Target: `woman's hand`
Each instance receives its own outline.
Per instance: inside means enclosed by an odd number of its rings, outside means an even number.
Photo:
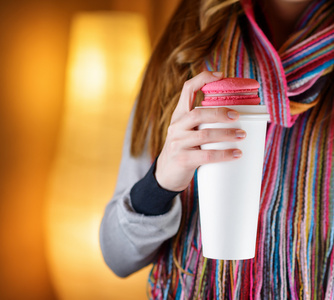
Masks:
[[[208,143],[227,141],[234,141],[243,139],[246,135],[245,131],[238,129],[209,129],[197,130],[196,127],[202,123],[231,123],[238,119],[238,112],[225,108],[192,109],[196,93],[199,90],[206,84],[218,80],[222,78],[222,74],[217,72],[211,72],[205,71],[185,82],[181,94],[178,104],[172,116],[165,143],[157,161],[155,176],[160,186],[171,191],[182,191],[188,186],[193,176],[195,171],[200,165],[215,162],[227,161],[240,158],[242,154],[239,149],[217,150],[201,150],[200,145]]]

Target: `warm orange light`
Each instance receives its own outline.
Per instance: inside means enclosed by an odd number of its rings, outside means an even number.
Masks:
[[[136,14],[122,13],[95,12],[78,14],[73,20],[67,77],[67,85],[65,115],[58,152],[50,179],[50,185],[46,215],[48,255],[52,277],[60,299],[123,299],[145,299],[145,285],[147,269],[142,272],[126,281],[117,279],[105,265],[100,252],[98,237],[99,226],[105,206],[113,192],[116,180],[121,152],[123,138],[128,117],[134,101],[139,79],[149,55],[149,43],[145,21],[142,17]]]
[[[107,72],[106,68],[107,66],[105,57],[102,49],[98,47],[94,48],[88,45],[84,45],[87,46],[83,49],[78,49],[78,56],[73,60],[73,64],[70,70],[71,81],[72,83],[70,87],[72,95],[76,98],[81,100],[92,101],[97,101],[101,99],[107,85]]]
[[[107,74],[108,70],[107,59],[110,54],[106,46],[106,41],[107,37],[104,33],[106,30],[101,30],[101,25],[108,29],[108,24],[102,25],[102,21],[96,22],[96,15],[87,15],[84,17],[77,17],[73,23],[72,29],[71,44],[69,56],[68,77],[68,94],[69,98],[78,100],[81,106],[83,101],[87,102],[84,105],[89,105],[96,106],[96,101],[102,101],[107,89]],[[104,19],[106,19],[106,15],[104,15]]]

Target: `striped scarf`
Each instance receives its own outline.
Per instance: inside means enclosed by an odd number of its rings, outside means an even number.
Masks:
[[[149,280],[149,294],[152,299],[334,299],[334,95],[334,88],[324,84],[333,78],[334,52],[334,8],[328,1],[314,1],[303,15],[294,33],[277,52],[256,22],[250,0],[242,2],[244,12],[241,16],[231,15],[225,29],[223,41],[205,62],[207,70],[220,70],[229,77],[243,77],[254,78],[260,82],[260,97],[270,113],[271,121],[267,133],[258,230],[256,255],[254,259],[234,261],[213,260],[202,257],[201,240],[197,195],[196,176],[186,191],[182,193],[183,215],[178,234],[162,247],[160,256],[152,269]]]

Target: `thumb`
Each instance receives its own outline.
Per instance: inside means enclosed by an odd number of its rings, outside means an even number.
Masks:
[[[196,94],[205,84],[216,81],[222,78],[223,76],[222,72],[213,72],[205,71],[186,81],[183,86],[178,104],[175,110],[176,114],[183,114],[188,112],[192,110],[193,108],[194,101]]]

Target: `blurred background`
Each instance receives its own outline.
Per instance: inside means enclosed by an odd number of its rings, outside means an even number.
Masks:
[[[151,52],[167,23],[179,0],[13,0],[0,2],[0,177],[0,299],[116,299],[146,299],[146,284],[149,268],[144,269],[125,279],[118,279],[105,265],[99,249],[98,232],[105,205],[113,194],[119,165],[125,128],[140,82],[141,76]]]

